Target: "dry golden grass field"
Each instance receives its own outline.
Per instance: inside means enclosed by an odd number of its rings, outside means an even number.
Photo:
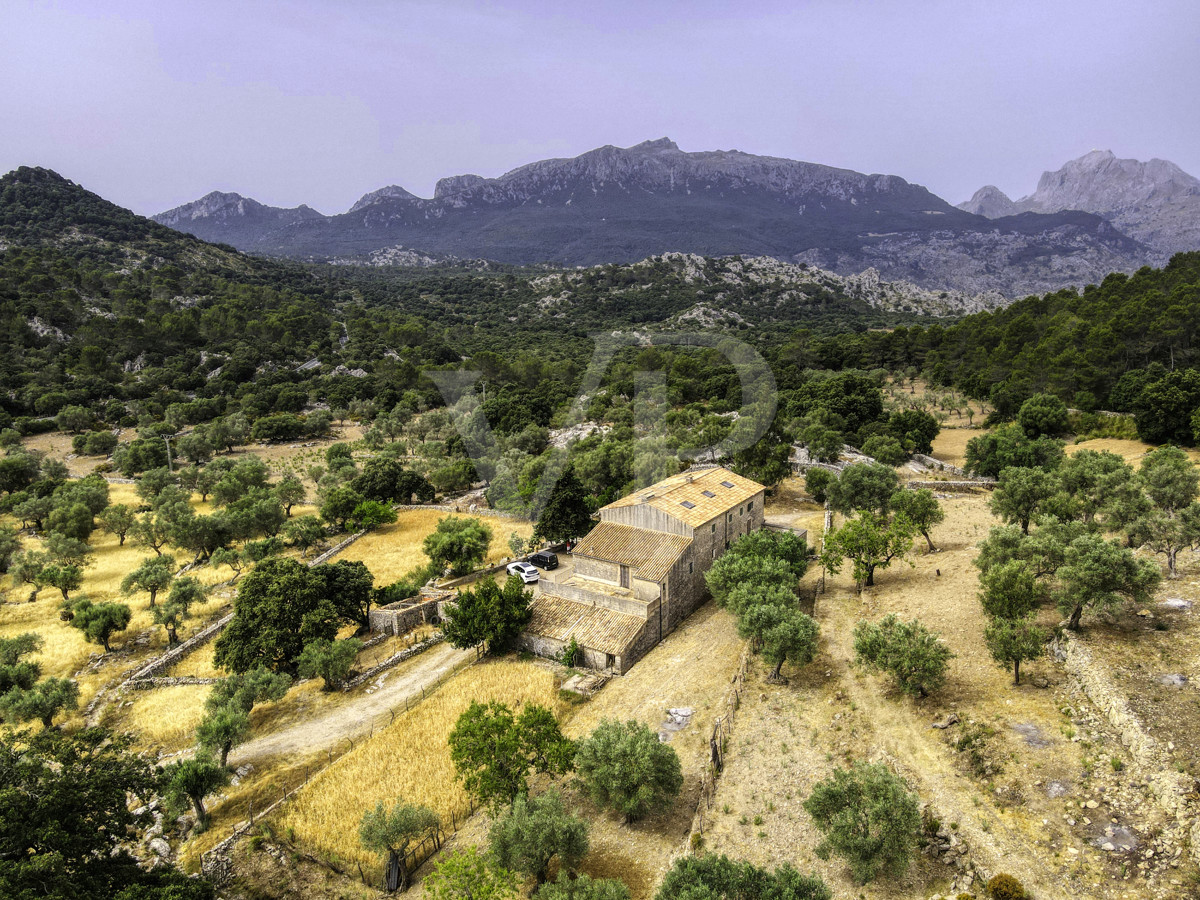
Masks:
[[[821,838],[801,804],[815,785],[836,767],[857,759],[885,760],[896,768],[942,821],[988,869],[1016,874],[1037,898],[1189,897],[1187,865],[1151,882],[1126,880],[1140,856],[1106,853],[1098,848],[1104,826],[1130,827],[1145,843],[1168,825],[1147,792],[1141,801],[1118,800],[1131,756],[1056,661],[1047,657],[1023,666],[1021,687],[990,658],[983,640],[984,619],[977,600],[977,574],[971,562],[994,520],[982,493],[943,499],[947,520],[932,533],[940,552],[927,555],[918,539],[912,567],[903,563],[876,574],[876,586],[859,593],[846,573],[832,578],[815,606],[822,635],[820,656],[802,671],[786,670],[788,685],[767,685],[762,664],[756,663],[717,795],[707,847],[771,867],[787,860],[803,871],[816,870],[839,897],[922,898],[949,891],[960,870],[921,855],[903,879],[858,886],[837,856],[823,861],[813,852]],[[939,633],[955,654],[945,689],[919,702],[900,694],[887,680],[853,666],[852,630],[857,620],[875,620],[889,613],[917,619]],[[1141,632],[1117,646],[1107,638],[1112,626],[1085,618],[1084,639],[1137,658],[1125,660],[1154,713],[1153,728],[1165,745],[1173,739],[1179,763],[1197,761],[1186,732],[1200,724],[1199,707],[1184,689],[1160,687],[1161,699],[1144,687],[1163,671],[1186,671],[1195,661],[1195,638],[1157,632],[1126,612],[1119,630]],[[971,734],[991,771],[973,768],[970,748],[958,749],[955,743]],[[940,731],[929,726],[953,711],[965,723]],[[1041,613],[1041,624],[1052,627],[1060,616],[1048,608]],[[1098,798],[1099,812],[1079,811],[1081,802]],[[1132,791],[1148,773],[1130,773]],[[1170,595],[1192,597],[1193,585]]]
[[[103,647],[86,643],[81,632],[62,620],[59,614],[61,595],[52,588],[42,589],[34,603],[26,602],[28,587],[14,587],[6,577],[7,602],[0,606],[0,636],[9,637],[27,631],[39,633],[44,639],[43,649],[31,658],[39,662],[46,676],[72,677],[87,665],[90,658],[103,652]],[[114,651],[119,651],[136,636],[147,632],[148,640],[137,650],[140,657],[163,652],[167,646],[165,630],[153,624],[148,594],[121,595],[120,580],[154,551],[135,546],[128,539],[122,547],[115,536],[97,529],[89,540],[95,563],[85,569],[83,586],[71,598],[86,596],[96,601],[118,601],[128,603],[133,613],[129,627],[111,640]],[[180,632],[181,639],[203,625],[229,598],[224,592],[216,591],[205,602],[192,607],[192,615]],[[81,708],[88,702],[105,679],[105,673],[94,672],[79,678]],[[110,486],[110,502],[136,506],[141,502],[131,485],[114,484]],[[191,574],[209,587],[225,580],[229,573],[202,566]],[[26,537],[23,542],[25,548],[38,549],[40,539]],[[187,561],[186,557],[176,557],[179,564]]]
[[[363,561],[374,575],[377,584],[384,585],[392,583],[415,568],[426,564],[428,560],[422,549],[423,540],[434,531],[439,520],[449,515],[460,515],[437,510],[400,510],[396,523],[382,527],[358,540],[339,555],[337,560]],[[509,536],[513,531],[528,539],[532,534],[532,523],[491,516],[471,516],[462,514],[477,519],[492,529],[493,537],[486,562],[493,565],[511,554],[507,544]]]
[[[360,847],[357,826],[364,811],[380,801],[390,805],[401,799],[431,806],[448,822],[454,817],[461,819],[470,812],[469,798],[455,779],[447,742],[452,728],[473,699],[483,703],[495,699],[510,704],[537,703],[561,713],[554,676],[541,666],[509,659],[479,664],[463,671],[410,712],[397,716],[395,722],[356,747],[315,777],[289,806],[280,821],[283,827],[293,829],[297,839],[313,851],[373,870],[379,868],[380,860]]]
[[[943,428],[932,442],[933,450],[930,455],[942,462],[961,467],[965,464],[966,446],[970,439],[983,433],[982,429],[960,428]]]
[[[195,745],[194,732],[205,712],[204,704],[212,688],[208,685],[180,685],[133,692],[129,697],[132,705],[121,709],[109,724],[119,730],[130,731],[139,737],[139,746],[150,751],[171,754]]]

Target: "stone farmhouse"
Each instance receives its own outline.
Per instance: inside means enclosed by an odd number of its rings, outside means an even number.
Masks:
[[[600,523],[575,547],[569,563],[541,575],[540,594],[532,605],[533,617],[521,639],[521,646],[543,656],[558,656],[574,636],[587,667],[624,673],[709,597],[703,576],[713,562],[740,536],[764,526],[764,486],[720,467],[679,474],[635,492],[599,510]]]

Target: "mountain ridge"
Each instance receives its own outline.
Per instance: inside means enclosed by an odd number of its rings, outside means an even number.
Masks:
[[[178,208],[153,219],[248,252],[318,261],[362,257],[392,247],[414,248],[433,258],[487,259],[506,264],[589,265],[630,262],[671,251],[713,256],[742,254],[817,264],[847,276],[874,267],[884,279],[972,293],[998,291],[1010,297],[1098,280],[1111,271],[1130,271],[1166,258],[1095,216],[995,220],[956,208],[924,187],[894,175],[868,174],[821,164],[726,150],[686,152],[666,137],[623,148],[607,145],[573,157],[532,161],[492,179],[468,173],[438,180],[432,199],[419,198],[393,185],[365,195],[347,212],[326,217],[255,208],[237,216],[226,204],[218,214],[181,216]]]

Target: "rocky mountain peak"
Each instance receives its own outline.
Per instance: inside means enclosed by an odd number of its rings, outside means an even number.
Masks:
[[[363,195],[359,200],[354,203],[349,212],[356,212],[375,203],[385,200],[400,200],[415,201],[420,199],[405,189],[397,185],[389,185]]]
[[[1054,211],[1067,208],[1074,208],[1099,214],[1111,213],[1136,204],[1159,202],[1190,194],[1200,194],[1200,181],[1167,160],[1154,159],[1144,162],[1133,159],[1119,159],[1110,151],[1095,150],[1068,162],[1057,171],[1043,173],[1034,194],[1027,198],[1035,211]]]
[[[959,205],[961,209],[991,218],[998,218],[1028,212],[1051,214],[1069,210],[1077,210],[1101,216],[1108,220],[1120,231],[1165,253],[1200,249],[1200,181],[1170,161],[1155,158],[1147,161],[1119,158],[1111,150],[1092,150],[1055,170],[1044,172],[1033,194],[1013,202],[991,186],[980,189],[971,200]]]
[[[989,218],[998,218],[1016,214],[1018,210],[1017,206],[1004,192],[994,185],[986,185],[975,192],[971,199],[957,206],[962,210]]]
[[[434,200],[442,200],[457,194],[463,193],[486,183],[487,179],[475,174],[463,174],[465,175],[449,176],[438,180],[435,186]]]
[[[667,150],[680,151],[678,146],[672,139],[665,137],[654,140],[648,140],[629,148],[632,151],[650,151]]]

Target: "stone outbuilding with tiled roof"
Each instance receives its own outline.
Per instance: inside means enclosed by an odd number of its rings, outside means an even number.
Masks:
[[[599,510],[600,522],[574,549],[569,573],[542,579],[532,621],[522,640],[525,647],[546,656],[556,654],[574,637],[590,667],[624,672],[709,597],[703,574],[737,537],[763,527],[765,487],[720,466],[677,475],[635,492]],[[631,634],[631,620],[641,625]]]

